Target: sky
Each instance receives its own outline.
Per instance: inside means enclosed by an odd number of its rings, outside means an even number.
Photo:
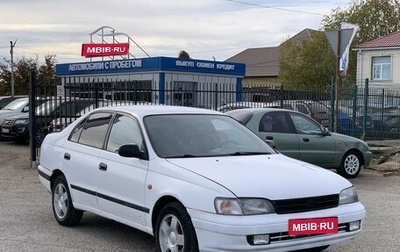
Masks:
[[[100,43],[102,39],[99,33],[108,34],[112,32],[124,34],[115,36],[116,41],[127,42],[131,37],[130,52],[135,58],[164,56],[169,57],[178,57],[180,51],[184,50],[194,59],[223,61],[249,48],[268,47],[278,46],[282,42],[307,28],[317,30],[321,28],[321,21],[325,15],[330,15],[335,8],[346,9],[349,5],[350,0],[125,0],[121,1],[99,0],[0,0],[0,62],[11,59],[10,48],[10,40],[13,44],[14,62],[23,57],[37,59],[42,63],[46,55],[55,55],[58,63],[82,62],[90,60],[81,56],[81,44],[93,42]],[[109,27],[91,35],[95,31],[102,26]],[[112,37],[103,37],[105,41],[112,42]]]

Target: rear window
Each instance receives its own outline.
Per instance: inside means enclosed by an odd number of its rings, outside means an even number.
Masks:
[[[246,125],[250,120],[253,116],[253,113],[251,112],[246,111],[242,110],[237,110],[233,111],[227,112],[228,115],[232,117],[236,120],[240,122],[241,124]]]

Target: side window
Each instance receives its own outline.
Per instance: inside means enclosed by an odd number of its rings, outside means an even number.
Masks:
[[[293,131],[290,123],[288,117],[287,117],[285,112],[270,112],[264,114],[260,121],[259,130],[261,132],[266,132],[285,133],[293,133]]]
[[[265,113],[267,114],[264,114],[260,121],[259,127],[259,131],[262,132],[273,132],[272,127],[273,129],[274,120],[269,113]]]
[[[126,115],[118,114],[115,118],[113,122],[109,137],[106,148],[107,151],[116,152],[122,145],[129,144],[134,144],[138,145],[141,150],[144,151],[144,143],[140,128],[137,122],[132,118]]]
[[[300,114],[290,113],[290,116],[295,126],[296,130],[298,134],[321,134],[321,131],[320,126],[306,116]]]
[[[108,128],[112,117],[112,113],[94,113],[89,116],[85,123],[78,124],[71,134],[70,139],[72,141],[76,141],[82,144],[90,146],[97,148],[102,148],[104,143]]]
[[[70,137],[69,135],[69,140],[73,142],[78,142],[83,129],[84,123],[85,125],[86,120],[84,120],[80,122],[72,131]]]

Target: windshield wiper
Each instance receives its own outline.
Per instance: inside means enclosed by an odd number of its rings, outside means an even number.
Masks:
[[[268,152],[257,152],[243,151],[240,151],[232,153],[226,154],[230,156],[235,156],[250,155],[267,155],[272,153]]]
[[[200,155],[188,154],[181,154],[177,155],[166,156],[163,158],[186,158],[201,157],[205,157],[204,155]]]

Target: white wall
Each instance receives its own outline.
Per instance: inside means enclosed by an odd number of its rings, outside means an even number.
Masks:
[[[400,88],[400,48],[396,49],[368,50],[358,51],[357,56],[357,85],[364,86],[366,77],[369,79],[369,85],[372,87],[398,88]],[[384,56],[391,56],[391,78],[388,80],[371,80],[372,74],[372,57],[381,57]]]

